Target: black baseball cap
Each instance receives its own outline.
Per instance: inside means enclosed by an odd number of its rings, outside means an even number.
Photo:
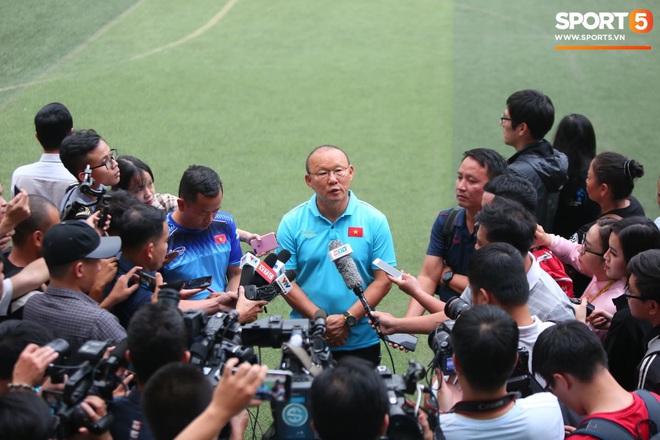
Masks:
[[[68,220],[55,225],[46,232],[42,249],[42,253],[47,265],[51,267],[62,266],[84,258],[95,259],[101,259],[113,257],[119,252],[122,240],[118,237],[102,237],[88,224],[79,220]]]

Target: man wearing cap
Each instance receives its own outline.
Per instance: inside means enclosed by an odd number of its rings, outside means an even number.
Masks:
[[[50,285],[44,294],[32,296],[25,305],[23,319],[36,322],[52,330],[56,337],[63,338],[69,342],[72,353],[76,353],[79,347],[89,340],[101,340],[116,343],[126,338],[126,332],[115,316],[103,309],[87,295],[100,271],[100,259],[116,256],[122,243],[120,237],[100,237],[96,231],[86,223],[79,221],[65,221],[54,226],[45,234],[42,252],[51,277]],[[121,283],[117,283],[114,289],[122,289],[127,292],[135,289],[136,285],[129,288],[126,284],[131,275]]]

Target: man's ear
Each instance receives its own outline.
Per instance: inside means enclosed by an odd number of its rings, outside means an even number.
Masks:
[[[178,198],[177,201],[177,206],[180,211],[184,211],[185,203],[185,202],[182,198]]]
[[[150,262],[153,258],[153,252],[155,245],[153,242],[149,241],[145,247],[144,249],[145,255],[149,258]]]
[[[83,276],[82,269],[84,265],[83,261],[82,260],[78,260],[73,264],[71,269],[69,270],[72,271],[76,278],[80,278]]]
[[[660,314],[660,302],[659,302],[655,300],[651,300],[647,302],[649,303],[648,313],[651,315],[656,315]]]
[[[554,373],[552,376],[554,384],[553,383],[553,388],[561,389],[568,391],[573,385],[571,377],[565,374],[561,373]]]
[[[479,300],[478,303],[481,304],[491,304],[492,298],[491,294],[483,288],[479,288],[477,295]]]
[[[32,242],[33,246],[37,249],[41,249],[43,242],[44,232],[40,230],[35,230],[32,234]]]
[[[185,363],[189,363],[190,359],[191,359],[191,355],[190,351],[186,350],[184,353],[182,360]]]

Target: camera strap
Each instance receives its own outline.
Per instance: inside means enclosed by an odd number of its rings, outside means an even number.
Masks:
[[[456,403],[450,412],[465,413],[479,413],[496,411],[508,405],[521,395],[517,392],[508,393],[504,396],[496,400],[478,401],[463,401]]]

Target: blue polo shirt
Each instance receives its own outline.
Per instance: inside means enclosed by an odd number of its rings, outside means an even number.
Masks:
[[[347,288],[335,265],[328,256],[328,245],[334,240],[341,240],[343,244],[349,244],[353,250],[352,256],[363,282],[363,291],[373,281],[376,268],[371,262],[378,257],[392,266],[396,266],[394,247],[390,229],[385,215],[369,204],[358,200],[354,193],[349,190],[349,203],[344,213],[333,223],[321,215],[317,207],[315,193],[308,202],[303,203],[284,215],[277,232],[280,249],[288,249],[292,255],[285,268],[297,270],[296,282],[315,305],[331,314],[341,314],[350,308],[358,299],[354,292]],[[366,316],[350,331],[349,340],[343,345],[332,350],[354,350],[368,347],[380,343]],[[293,310],[290,317],[295,318],[302,317]]]
[[[218,212],[208,228],[201,230],[193,230],[185,228],[177,223],[173,218],[173,213],[168,214],[167,219],[169,229],[168,250],[182,250],[181,254],[161,270],[165,282],[171,282],[187,280],[210,275],[214,278],[210,287],[215,292],[225,292],[227,281],[226,274],[228,266],[239,266],[242,254],[234,220],[230,214],[225,212]],[[207,298],[210,293],[207,289],[194,295],[190,299],[194,300]]]
[[[444,226],[449,215],[453,209],[451,209],[440,212],[433,225],[430,236],[430,241],[426,253],[428,255],[440,257],[445,260],[452,269],[455,274],[467,275],[467,268],[471,255],[475,252],[476,234],[471,234],[468,229],[466,223],[466,211],[463,207],[454,218],[455,223],[455,227],[451,245],[447,251],[444,237],[442,233]],[[450,297],[459,295],[448,287],[439,285],[438,287],[441,297]]]

